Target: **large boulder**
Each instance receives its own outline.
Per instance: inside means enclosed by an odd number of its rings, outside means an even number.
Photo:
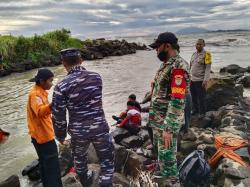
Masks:
[[[143,145],[143,139],[140,137],[135,135],[131,135],[133,136],[130,136],[126,138],[125,138],[121,141],[121,145],[125,146],[127,148],[135,148],[139,147]]]
[[[207,107],[207,111],[215,111],[221,107],[226,105],[229,104],[237,104],[238,100],[243,97],[243,90],[241,90],[237,89],[235,82],[233,78],[229,76],[225,76],[223,77],[216,78],[212,78],[209,82],[207,89],[206,102]]]
[[[115,158],[114,160],[115,172],[117,172],[122,173],[124,170],[125,165],[128,158],[131,153],[132,152],[130,152],[123,146],[117,145],[119,144],[114,144],[115,150],[115,155],[114,153]]]
[[[13,175],[9,177],[9,178],[2,182],[0,182],[0,187],[21,187],[20,183],[19,178],[17,175]]]
[[[243,68],[236,64],[230,64],[232,65],[228,65],[228,66],[221,69],[220,68],[220,73],[226,73],[235,74],[247,72],[247,69],[245,68]]]
[[[148,159],[144,157],[137,154],[133,152],[131,152],[131,155],[130,153],[126,163],[124,170],[124,174],[127,175],[128,175],[134,178],[138,176],[140,170],[144,170],[144,164],[147,160]]]
[[[111,132],[111,134],[113,137],[116,143],[118,144],[125,138],[129,137],[130,135],[130,133],[128,132],[129,131],[123,128],[115,128],[115,130]]]
[[[239,83],[243,85],[244,87],[249,88],[250,86],[250,75],[248,74],[249,75],[245,75],[241,77],[237,80],[237,83]]]

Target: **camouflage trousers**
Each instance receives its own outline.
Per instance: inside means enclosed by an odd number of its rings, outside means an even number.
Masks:
[[[77,139],[77,140],[72,138],[72,150],[74,161],[74,163],[77,174],[82,175],[86,174],[88,172],[87,159],[87,151],[90,144],[91,143],[92,143],[95,149],[100,162],[101,171],[99,181],[100,184],[111,185],[112,183],[113,176],[114,170],[114,146],[112,142],[112,139],[109,133],[102,133],[90,139],[80,139],[82,140]]]
[[[161,129],[155,128],[153,128],[153,143],[154,149],[156,153],[160,171],[161,175],[165,177],[176,177],[178,176],[177,161],[176,157],[177,149],[177,134],[173,134],[172,137],[172,142],[168,148],[166,148],[166,142],[164,134],[165,131]]]

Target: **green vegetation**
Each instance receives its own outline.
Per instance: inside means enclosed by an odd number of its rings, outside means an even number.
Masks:
[[[30,63],[30,67],[40,67],[45,64],[46,61],[48,61],[48,57],[50,58],[54,58],[58,57],[58,51],[64,48],[72,47],[79,48],[83,48],[84,42],[76,38],[72,38],[70,35],[70,31],[65,29],[53,31],[42,35],[35,35],[32,37],[15,36],[7,35],[0,36],[0,53],[3,55],[4,59],[3,63],[6,70],[10,69],[17,66],[21,66],[24,64]]]

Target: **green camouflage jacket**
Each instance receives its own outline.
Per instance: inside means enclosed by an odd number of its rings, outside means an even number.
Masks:
[[[184,114],[185,98],[177,98],[170,96],[173,90],[171,87],[171,82],[173,78],[173,73],[175,69],[182,69],[184,73],[183,80],[186,81],[186,88],[183,94],[184,96],[189,90],[190,77],[189,74],[189,66],[187,62],[181,57],[178,54],[177,56],[170,58],[166,63],[162,63],[159,69],[156,74],[154,81],[154,87],[152,95],[149,113],[149,123],[151,127],[165,130],[169,131],[173,133],[178,131],[180,127],[184,122]],[[179,81],[182,82],[182,80]]]

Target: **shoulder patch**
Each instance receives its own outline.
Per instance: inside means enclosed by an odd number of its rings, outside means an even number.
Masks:
[[[174,69],[172,72],[171,89],[171,96],[179,99],[183,99],[185,97],[186,89],[186,83],[187,85],[186,80],[185,73],[183,69]]]
[[[212,63],[211,54],[210,52],[206,51],[205,56],[205,64],[211,64]]]
[[[38,105],[43,104],[42,99],[40,97],[36,96],[36,102]]]

